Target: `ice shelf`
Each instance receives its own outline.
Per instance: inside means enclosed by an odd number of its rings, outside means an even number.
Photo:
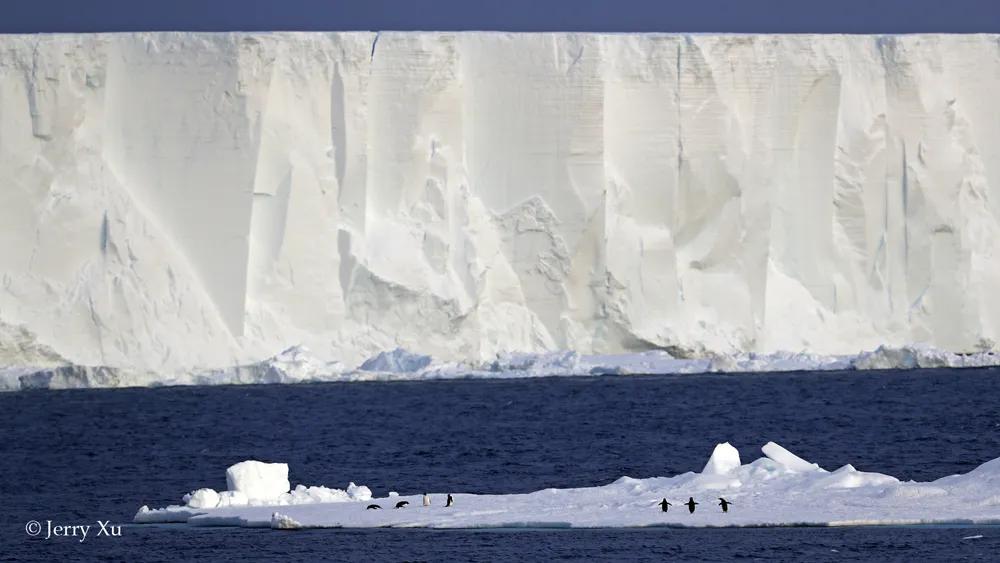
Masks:
[[[488,363],[503,354],[545,354],[567,349],[582,356],[664,351],[687,360],[803,354],[834,356],[920,345],[955,355],[995,350],[1000,332],[1000,192],[1000,112],[1000,41],[996,35],[737,35],[434,33],[149,33],[1,36],[0,48],[0,363],[8,377],[83,366],[107,385],[172,381],[261,362],[290,346],[307,346],[323,365],[357,366],[380,353],[401,347],[446,362]],[[420,357],[404,359],[416,371],[428,369]]]

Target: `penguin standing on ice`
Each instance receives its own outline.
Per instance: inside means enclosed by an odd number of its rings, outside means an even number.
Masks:
[[[431,505],[431,501],[430,497],[426,492],[423,496],[423,507],[427,507]]]
[[[396,503],[395,507],[396,509],[400,509],[406,507],[409,503],[410,502],[404,500]]]
[[[453,496],[449,493],[447,496],[446,505],[444,506],[448,507],[450,507],[454,504]]]
[[[733,503],[721,497],[719,497],[719,505],[724,513],[728,512],[729,505]]]
[[[662,512],[668,512],[668,507],[673,505],[672,504],[668,502],[664,497],[663,499],[659,504],[661,508]]]
[[[698,503],[693,500],[693,497],[689,497],[689,501],[685,503],[689,509],[689,513],[694,513],[695,511],[695,506],[700,503]]]

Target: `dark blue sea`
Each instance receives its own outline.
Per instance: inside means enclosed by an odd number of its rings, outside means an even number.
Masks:
[[[770,439],[827,469],[847,464],[908,479],[929,480],[970,469],[1000,455],[1000,369],[865,372],[554,378],[527,380],[479,380],[20,392],[0,395],[0,560],[19,561],[304,560],[427,561],[568,560],[761,560],[832,561],[997,560],[1000,549],[999,527],[936,527],[450,531],[418,530],[316,530],[285,532],[262,529],[225,529],[127,525],[140,505],[165,506],[197,487],[225,488],[225,467],[248,458],[290,463],[292,483],[344,487],[350,481],[370,486],[377,495],[392,490],[407,494],[426,490],[503,493],[606,484],[622,476],[651,477],[701,469],[717,442],[728,441],[737,446],[745,462],[760,457],[759,447]],[[91,525],[98,519],[124,525],[120,537],[32,539],[24,531],[28,520]]]

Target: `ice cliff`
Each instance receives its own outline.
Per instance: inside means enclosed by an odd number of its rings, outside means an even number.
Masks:
[[[829,36],[645,35],[457,33],[290,33],[246,34],[135,33],[128,34],[0,36],[0,365],[91,365],[167,372],[254,363],[293,345],[306,345],[324,360],[351,364],[399,346],[447,360],[486,361],[497,353],[563,350],[601,354],[662,349],[676,357],[779,352],[838,354],[918,343],[957,353],[994,349],[1000,334],[1000,149],[1000,40],[994,35]]]

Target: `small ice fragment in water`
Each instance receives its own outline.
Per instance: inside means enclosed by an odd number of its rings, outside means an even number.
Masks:
[[[182,498],[190,508],[216,508],[220,503],[220,496],[215,490],[208,488],[202,488],[186,495]]]
[[[278,512],[273,512],[271,519],[271,529],[283,529],[287,530],[292,529],[297,529],[301,528],[301,524],[296,521],[292,518]]]

